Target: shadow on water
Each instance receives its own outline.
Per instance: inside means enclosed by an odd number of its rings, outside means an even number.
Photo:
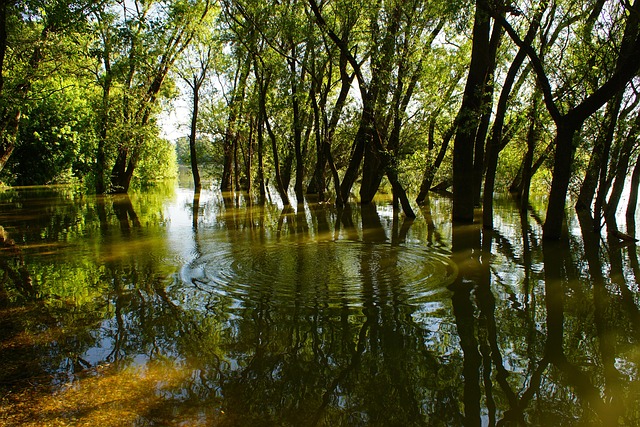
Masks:
[[[423,218],[408,221],[383,204],[335,206],[310,202],[289,207],[254,203],[247,195],[179,190],[175,193],[88,198],[62,189],[0,193],[2,233],[0,333],[0,419],[7,425],[79,424],[90,425],[366,425],[403,426],[612,425],[635,425],[640,421],[638,275],[636,248],[611,246],[586,230],[557,244],[542,243],[536,215],[498,204],[497,230],[485,231],[478,225],[448,227],[449,200],[435,198],[422,208]],[[23,277],[32,278],[28,289]]]

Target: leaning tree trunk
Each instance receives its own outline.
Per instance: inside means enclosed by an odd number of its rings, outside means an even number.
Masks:
[[[432,164],[427,165],[424,172],[418,196],[417,196],[416,201],[419,205],[423,204],[427,198],[428,194],[432,187],[433,181],[440,166],[446,154],[450,142],[456,130],[457,122],[457,117],[443,136],[439,152]],[[430,145],[432,145],[431,140],[430,136]]]
[[[486,162],[486,173],[483,196],[483,227],[486,229],[493,229],[493,199],[499,154],[501,150],[501,146],[508,104],[516,79],[518,73],[526,57],[526,51],[521,48],[517,53],[507,73],[498,102],[495,119],[492,130],[491,138],[487,147]],[[536,34],[539,24],[539,16],[536,16],[527,33],[525,40],[529,43]]]
[[[576,204],[576,210],[590,210],[592,206],[598,185],[599,179],[602,178],[602,172],[606,173],[609,156],[610,147],[613,142],[617,120],[622,100],[622,93],[619,93],[609,102],[605,118],[606,128],[604,135],[598,135],[590,157],[589,162]]]
[[[625,187],[633,147],[640,133],[640,114],[638,114],[631,130],[625,139],[620,150],[619,159],[616,166],[615,175],[615,179],[603,214],[607,224],[611,224],[610,231],[617,232],[616,212]]]

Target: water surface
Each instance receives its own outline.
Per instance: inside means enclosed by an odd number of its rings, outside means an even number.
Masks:
[[[386,202],[343,209],[311,202],[289,208],[275,204],[257,205],[241,194],[225,196],[215,191],[204,191],[196,198],[190,189],[170,186],[126,196],[89,197],[69,187],[6,189],[0,197],[0,425],[289,425],[293,426],[640,425],[638,260],[635,246],[612,243],[581,230],[578,218],[569,218],[570,237],[557,244],[541,243],[541,217],[534,211],[522,216],[508,198],[496,202],[497,230],[488,233],[476,225],[450,227],[450,200],[434,197],[414,222],[395,215]]]

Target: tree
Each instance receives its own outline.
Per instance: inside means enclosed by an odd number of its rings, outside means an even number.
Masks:
[[[36,4],[20,1],[3,1],[0,5],[0,171],[3,169],[16,147],[19,128],[28,105],[34,84],[51,73],[54,68],[66,58],[66,44],[62,39],[67,35],[81,31],[93,2],[55,0]]]
[[[564,213],[567,193],[572,172],[574,144],[574,138],[581,128],[585,120],[600,108],[617,93],[622,90],[637,73],[640,66],[640,33],[638,26],[640,11],[637,4],[627,3],[616,11],[624,26],[622,41],[617,51],[615,71],[604,77],[604,80],[594,91],[572,106],[563,107],[557,100],[544,64],[531,45],[523,40],[509,23],[494,11],[494,17],[500,19],[513,41],[521,48],[525,49],[533,67],[542,90],[546,107],[556,126],[554,169],[544,229],[545,239],[557,240],[562,236]]]
[[[218,48],[213,38],[196,36],[196,42],[191,45],[191,48],[186,50],[184,59],[179,65],[177,72],[191,90],[192,109],[191,114],[189,141],[190,164],[195,188],[198,189],[202,187],[198,164],[196,145],[197,137],[197,130],[200,101],[201,89],[206,80],[213,61],[213,50]]]
[[[480,124],[480,119],[485,103],[485,94],[491,58],[490,33],[490,16],[488,12],[488,0],[476,0],[475,5],[475,17],[474,17],[471,59],[461,107],[457,118],[456,135],[454,140],[453,157],[453,206],[452,217],[454,222],[473,222],[475,201],[473,192],[474,182],[474,158],[476,138]]]
[[[143,3],[135,1],[132,5],[124,2],[122,14],[124,18],[123,26],[126,55],[123,55],[123,73],[121,111],[122,129],[115,162],[111,171],[111,190],[116,193],[127,192],[145,143],[148,139],[147,133],[150,129],[164,82],[173,64],[190,43],[209,12],[211,4],[206,0],[193,3],[186,1],[180,1]]]

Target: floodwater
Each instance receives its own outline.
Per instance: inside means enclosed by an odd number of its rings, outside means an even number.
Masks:
[[[433,197],[415,221],[407,221],[382,200],[371,206],[354,205],[340,212],[332,205],[308,203],[286,209],[276,203],[254,205],[244,196],[203,190],[197,199],[191,189],[169,186],[125,196],[90,197],[67,187],[4,189],[0,196],[0,426],[349,426],[640,425],[640,306],[637,246],[617,244],[581,231],[578,218],[569,218],[570,238],[555,244],[541,242],[541,208],[521,217],[511,199],[496,200],[496,231],[486,232],[476,225],[451,227],[449,199]]]

